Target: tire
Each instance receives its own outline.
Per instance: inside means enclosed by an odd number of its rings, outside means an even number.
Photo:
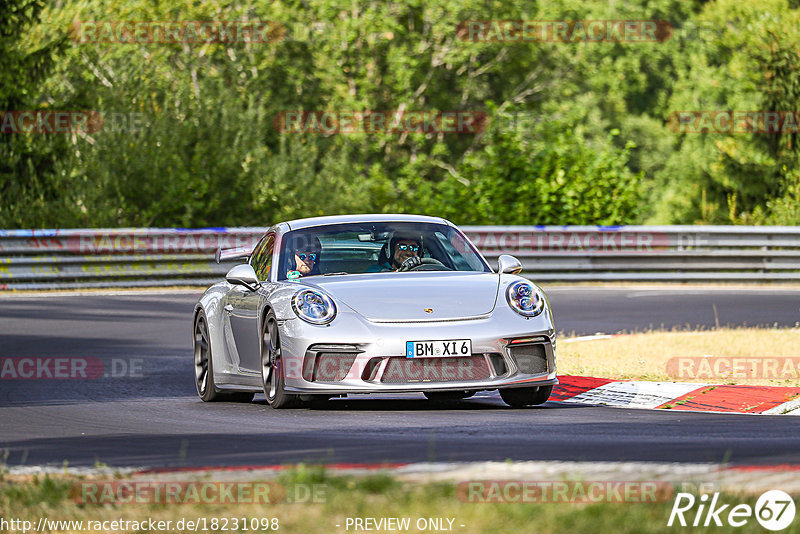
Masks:
[[[500,389],[500,395],[504,402],[511,406],[517,408],[532,405],[540,405],[544,403],[549,399],[553,386],[540,386],[538,387],[515,388],[507,389]]]
[[[194,351],[195,379],[195,384],[198,395],[204,402],[251,402],[254,393],[240,392],[226,393],[219,390],[216,386],[214,380],[212,351],[205,313],[201,310],[195,318],[193,347]]]
[[[423,392],[426,398],[432,401],[444,402],[462,400],[472,396],[477,392],[473,391],[468,391],[452,391],[430,392]]]
[[[274,314],[270,309],[265,319],[262,328],[261,369],[262,381],[264,392],[267,402],[272,408],[279,409],[295,407],[300,404],[299,395],[289,394],[284,391],[284,367],[281,354],[281,347],[277,321]]]

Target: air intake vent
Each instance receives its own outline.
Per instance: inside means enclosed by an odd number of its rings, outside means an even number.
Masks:
[[[500,376],[507,374],[507,369],[506,364],[503,358],[500,354],[493,353],[489,355],[495,375]]]
[[[328,353],[322,353],[317,354],[314,376],[314,381],[332,382],[341,381],[347,378],[359,378],[356,376],[349,376],[350,371],[358,353],[348,353],[344,352]]]
[[[511,354],[521,372],[527,374],[542,374],[548,372],[548,367],[545,346],[542,344],[525,344],[510,347]]]
[[[394,357],[390,358],[386,369],[381,378],[381,382],[388,383],[450,382],[481,380],[489,378],[491,374],[486,358],[481,354],[468,357],[437,358],[433,357],[427,358],[416,358]]]

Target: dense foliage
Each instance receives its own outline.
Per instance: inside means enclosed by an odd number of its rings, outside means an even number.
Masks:
[[[628,2],[557,0],[552,2],[475,0],[423,0],[339,3],[328,0],[230,2],[63,0],[47,7],[38,0],[0,0],[0,110],[94,110],[105,119],[100,130],[53,134],[0,133],[0,227],[173,226],[262,225],[287,218],[353,212],[403,212],[440,214],[458,223],[495,224],[763,223],[800,225],[800,166],[796,133],[699,133],[676,131],[669,118],[685,110],[798,110],[800,98],[800,10],[792,0],[734,1],[637,0]],[[280,131],[278,118],[287,111],[399,110],[484,111],[489,119],[478,133],[296,133]],[[469,20],[616,20],[669,20],[674,33],[657,42],[493,42],[464,40],[458,26]],[[277,21],[268,42],[164,43],[81,42],[79,21]]]

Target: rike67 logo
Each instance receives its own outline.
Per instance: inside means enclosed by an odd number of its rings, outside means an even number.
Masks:
[[[780,490],[771,490],[762,494],[758,499],[754,507],[746,504],[731,505],[719,502],[720,494],[715,492],[712,496],[704,494],[697,498],[689,493],[677,493],[668,521],[667,526],[679,525],[684,527],[689,526],[722,526],[726,524],[735,527],[740,527],[746,524],[754,517],[763,528],[772,531],[781,531],[790,525],[794,519],[796,511],[795,503],[791,496]]]

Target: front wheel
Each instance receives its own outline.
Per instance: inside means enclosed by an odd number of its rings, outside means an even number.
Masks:
[[[268,404],[275,409],[294,407],[299,404],[299,396],[286,393],[284,388],[285,380],[285,368],[281,352],[281,348],[277,321],[273,312],[269,311],[264,322],[262,338],[261,361],[261,370],[264,393]]]
[[[544,386],[520,388],[500,389],[500,395],[504,402],[513,407],[522,407],[532,405],[539,405],[544,403],[549,399],[553,386]]]

